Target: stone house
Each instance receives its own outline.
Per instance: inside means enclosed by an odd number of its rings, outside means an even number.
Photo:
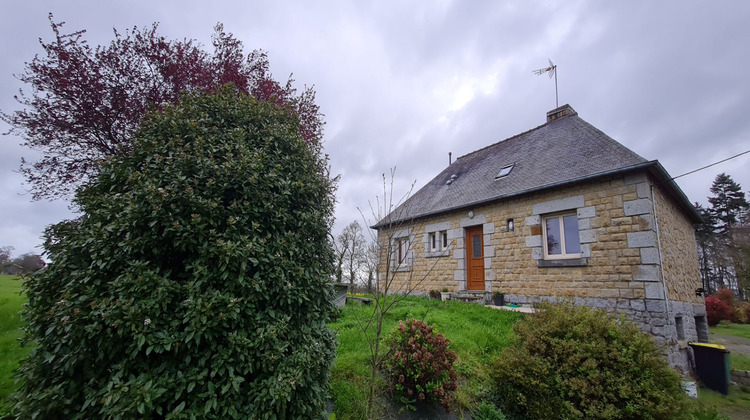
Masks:
[[[695,292],[701,287],[693,225],[701,220],[694,207],[659,162],[644,159],[580,118],[568,104],[547,113],[547,123],[459,158],[375,225],[383,252],[378,270],[381,285],[390,280],[390,291],[422,293],[446,288],[453,292],[488,294],[501,291],[509,302],[531,305],[544,301],[571,300],[579,304],[625,313],[664,346],[669,362],[684,373],[689,371],[687,341],[709,341],[704,298]]]

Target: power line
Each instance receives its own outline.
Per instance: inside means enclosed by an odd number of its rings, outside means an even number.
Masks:
[[[749,153],[750,153],[750,149],[746,151],[738,154],[727,158],[708,165],[679,175],[672,178],[670,179],[672,180],[691,174],[708,168],[727,161],[743,155]]]

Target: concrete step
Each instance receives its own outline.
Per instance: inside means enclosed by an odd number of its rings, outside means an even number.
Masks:
[[[491,298],[491,294],[489,292],[483,291],[463,290],[465,291],[453,292],[451,295],[451,299],[465,302],[469,303],[484,304],[490,302]]]

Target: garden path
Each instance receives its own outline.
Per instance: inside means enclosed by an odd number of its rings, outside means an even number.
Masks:
[[[711,332],[710,337],[710,341],[723,345],[732,353],[738,353],[750,357],[750,339],[727,334],[723,334]]]

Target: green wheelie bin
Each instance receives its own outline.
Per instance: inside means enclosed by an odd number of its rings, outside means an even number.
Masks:
[[[706,388],[722,393],[727,396],[730,382],[730,365],[729,356],[730,352],[723,346],[715,344],[691,342],[689,344],[693,350],[697,377]]]

